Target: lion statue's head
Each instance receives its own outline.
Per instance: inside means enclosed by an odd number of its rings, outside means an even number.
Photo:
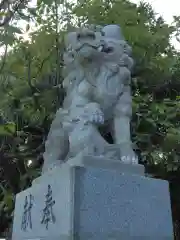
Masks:
[[[133,65],[133,61],[131,57],[131,48],[124,39],[122,34],[121,29],[118,25],[108,25],[95,31],[85,28],[78,31],[69,33],[65,39],[66,51],[64,55],[64,60],[66,73],[69,77],[65,78],[64,85],[67,88],[70,84],[70,82],[76,85],[78,83],[84,78],[91,83],[91,84],[99,89],[98,93],[101,99],[109,96],[116,99],[123,90],[123,86],[130,83],[131,70]]]

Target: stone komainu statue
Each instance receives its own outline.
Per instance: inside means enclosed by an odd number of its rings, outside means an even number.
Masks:
[[[65,77],[63,83],[63,85],[66,91],[66,95],[62,109],[58,110],[50,129],[45,148],[43,172],[55,164],[63,162],[71,158],[83,155],[93,155],[116,159],[131,163],[139,163],[133,150],[130,135],[130,123],[132,111],[132,107],[131,90],[130,86],[131,82],[131,70],[133,66],[133,61],[131,57],[131,48],[124,39],[119,26],[115,25],[108,25],[95,31],[85,28],[78,31],[68,33],[65,40],[66,48],[64,55],[64,61],[65,65],[64,70]],[[113,138],[114,144],[108,144],[99,132],[98,127],[105,125],[110,129]]]

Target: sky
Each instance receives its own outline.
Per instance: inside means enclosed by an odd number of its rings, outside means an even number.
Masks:
[[[150,3],[153,8],[155,11],[157,13],[161,15],[167,23],[171,24],[173,21],[173,16],[176,15],[180,15],[180,0],[144,0],[145,2]],[[174,45],[176,49],[180,51],[180,43],[176,41],[175,37],[173,40],[172,38],[172,44]],[[30,5],[31,7],[35,7],[36,5],[37,0],[31,0]],[[23,28],[25,27],[24,22],[25,21],[23,21],[18,24]],[[130,1],[135,3],[137,4],[141,1],[139,0],[130,0]],[[24,34],[24,38],[27,39],[28,39],[28,34]],[[0,48],[0,55],[3,54],[4,50],[3,49],[1,50]],[[69,0],[65,0],[67,1]]]
[[[151,4],[151,5],[155,11],[156,12],[163,16],[163,17],[167,22],[168,23],[172,23],[174,14],[175,15],[179,15],[180,13],[180,0],[149,0],[145,0],[145,2],[147,2]],[[139,3],[141,1],[137,0],[130,0],[135,3]]]
[[[154,9],[156,13],[160,14],[168,24],[171,24],[173,21],[173,16],[180,15],[180,0],[145,0],[145,2],[150,3],[153,8]],[[180,43],[176,41],[175,37],[173,40],[172,38],[172,43],[178,51],[179,49],[180,51]],[[141,1],[137,0],[130,0],[135,3],[139,3]]]
[[[173,19],[173,15],[179,15],[180,13],[180,0],[143,0],[146,2],[150,3],[153,7],[155,11],[163,16],[165,20],[169,23],[171,23]],[[38,0],[32,0],[31,3],[32,6],[36,6],[35,5],[37,1]],[[131,2],[138,3],[141,1],[139,0],[131,0]]]
[[[180,15],[180,0],[143,0],[146,2],[150,3],[153,8],[155,11],[157,13],[161,15],[167,23],[171,24],[173,21],[173,16],[176,15]],[[173,39],[172,42],[177,49],[180,50],[180,43],[177,42],[176,39]],[[35,6],[37,0],[32,0],[31,2],[31,6]],[[139,0],[130,0],[133,2],[138,4],[141,1]]]

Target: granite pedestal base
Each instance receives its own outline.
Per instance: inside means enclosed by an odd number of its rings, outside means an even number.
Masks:
[[[64,164],[43,175],[34,183],[32,187],[18,194],[16,200],[12,240],[34,239],[75,240],[122,240],[139,239],[158,240],[173,239],[173,232],[168,182],[161,180],[153,179],[145,177],[141,174],[129,172],[127,168],[122,173],[123,166],[115,169],[112,167],[103,167],[103,160],[102,163],[95,167],[90,164],[75,166]],[[133,168],[133,166],[128,167]]]

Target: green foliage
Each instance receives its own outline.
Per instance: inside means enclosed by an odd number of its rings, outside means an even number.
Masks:
[[[0,127],[0,136],[5,136],[10,135],[11,137],[14,133],[15,135],[16,130],[16,126],[15,123],[8,123],[4,124],[1,124]]]
[[[62,81],[62,69],[63,37],[68,29],[86,24],[108,24],[115,23],[121,25],[123,33],[133,49],[133,57],[135,61],[135,66],[132,78],[133,102],[132,137],[141,152],[141,161],[145,163],[147,170],[164,179],[169,179],[170,174],[178,175],[180,168],[180,122],[180,56],[170,42],[172,36],[179,36],[180,17],[175,17],[175,23],[171,26],[167,25],[162,18],[157,15],[149,4],[142,3],[138,6],[126,0],[115,1],[95,0],[79,1],[75,4],[58,0],[38,0],[36,9],[22,5],[18,12],[14,16],[12,23],[2,27],[0,39],[0,45],[13,46],[12,51],[6,51],[0,62],[0,93],[1,97],[0,108],[1,121],[0,128],[0,152],[3,156],[0,165],[0,177],[2,181],[0,192],[0,213],[6,224],[2,226],[2,230],[6,228],[11,218],[14,195],[19,191],[29,186],[33,178],[39,176],[39,169],[44,149],[44,140],[48,132],[50,123],[56,110],[62,103],[64,95],[63,89],[58,88]],[[16,24],[18,19],[26,21],[26,31],[31,30],[31,18],[37,28],[29,33],[30,41],[20,38],[22,30]],[[32,166],[28,167],[28,160],[32,160]]]

